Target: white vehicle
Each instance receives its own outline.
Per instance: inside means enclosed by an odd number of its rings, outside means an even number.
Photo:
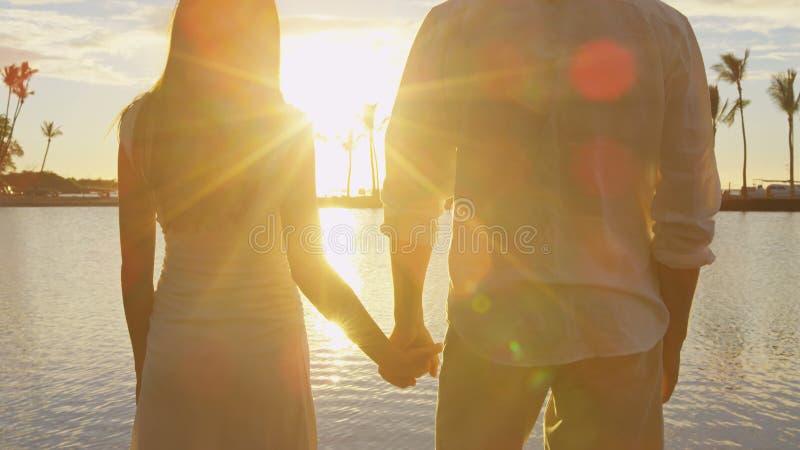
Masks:
[[[772,184],[767,187],[767,196],[770,198],[782,199],[791,197],[790,185],[782,184]],[[795,185],[795,197],[800,198],[800,186]]]

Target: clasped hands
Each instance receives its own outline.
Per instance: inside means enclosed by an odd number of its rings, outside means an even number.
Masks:
[[[379,367],[379,373],[384,380],[399,388],[408,388],[416,385],[417,379],[429,373],[434,379],[438,374],[440,361],[439,356],[443,348],[442,344],[434,342],[427,328],[422,322],[407,326],[396,326],[390,338],[390,353]]]

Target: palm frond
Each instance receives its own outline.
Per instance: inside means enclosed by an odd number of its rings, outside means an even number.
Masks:
[[[716,119],[719,113],[720,99],[719,89],[717,85],[709,85],[709,93],[710,97],[711,113],[712,119]]]
[[[721,120],[726,126],[730,127],[735,123],[736,115],[739,111],[744,109],[750,105],[751,101],[746,99],[742,101],[737,100],[730,109],[730,110],[725,113]],[[727,102],[726,105],[727,108]]]
[[[731,53],[722,54],[720,57],[721,62],[712,66],[711,69],[718,73],[719,79],[734,84],[739,83],[745,78],[747,66],[750,55],[750,50],[747,48],[743,59],[738,58],[735,54]]]
[[[790,115],[794,115],[798,110],[798,103],[795,99],[794,84],[797,77],[797,72],[789,68],[785,73],[776,74],[772,76],[771,84],[768,89],[768,93],[773,102],[783,111]]]
[[[721,63],[711,65],[711,69],[718,74],[718,79],[728,82],[732,82],[732,78],[733,76],[726,66]]]
[[[714,118],[718,121],[720,121],[722,117],[728,114],[728,109],[730,105],[730,101],[726,100],[722,108],[719,112],[717,116]]]
[[[735,123],[736,115],[738,111],[738,107],[732,107],[722,119],[721,122],[727,126],[730,127]]]
[[[41,130],[43,135],[49,139],[52,139],[59,136],[63,135],[63,133],[59,127],[55,126],[54,122],[50,121],[51,122],[45,121],[41,124]]]
[[[741,75],[741,71],[742,61],[733,54],[732,53],[722,54],[721,58],[724,65],[733,77],[738,79]]]
[[[749,61],[751,53],[751,51],[748,47],[745,51],[745,54],[743,60],[741,60],[741,65],[740,63],[742,79],[746,73],[747,68]]]

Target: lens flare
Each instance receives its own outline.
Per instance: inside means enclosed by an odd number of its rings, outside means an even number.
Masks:
[[[492,304],[492,300],[488,297],[484,295],[478,295],[472,299],[472,308],[474,312],[481,315],[487,313],[491,308]]]
[[[578,49],[574,56],[570,69],[570,80],[575,90],[584,98],[591,101],[608,102],[618,100],[628,93],[637,81],[637,70],[634,57],[630,50],[613,40],[603,39],[585,44]]]

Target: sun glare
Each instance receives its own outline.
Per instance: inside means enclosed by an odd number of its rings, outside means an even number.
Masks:
[[[320,315],[317,315],[313,323],[313,327],[325,340],[324,346],[330,350],[337,352],[353,348],[353,345],[339,325],[329,321]]]
[[[366,132],[359,118],[366,104],[378,103],[377,119],[379,123],[389,115],[405,61],[410,36],[401,36],[396,32],[381,30],[363,30],[359,31],[325,31],[289,36],[284,40],[282,78],[282,87],[288,102],[305,112],[314,125],[317,136],[318,192],[322,195],[342,195],[346,189],[348,158],[340,141],[353,129],[356,136]],[[371,185],[367,139],[361,139],[353,153],[352,195]],[[379,157],[382,161],[383,136],[379,129],[376,135]]]

